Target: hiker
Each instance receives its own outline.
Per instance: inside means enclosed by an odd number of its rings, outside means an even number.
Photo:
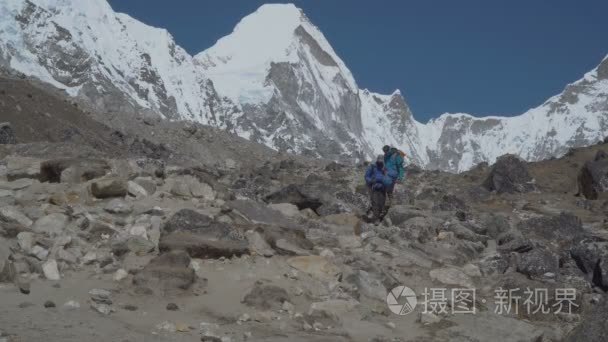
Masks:
[[[384,157],[384,165],[387,171],[387,175],[391,178],[392,182],[386,189],[387,197],[385,204],[385,211],[388,211],[388,208],[392,205],[394,188],[396,183],[401,183],[405,176],[404,162],[404,158],[403,158],[405,154],[396,148],[386,145],[383,147]]]
[[[383,217],[386,198],[386,191],[388,187],[390,187],[393,182],[392,178],[388,176],[384,163],[384,155],[379,155],[376,160],[376,162],[370,165],[367,169],[365,175],[365,180],[369,190],[371,206],[367,213],[372,211],[373,215],[373,220],[377,221],[381,221]]]

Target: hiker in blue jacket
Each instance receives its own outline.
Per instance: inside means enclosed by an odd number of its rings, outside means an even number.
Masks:
[[[365,180],[369,190],[371,204],[371,208],[367,212],[374,211],[374,220],[381,220],[385,213],[384,209],[387,189],[391,186],[393,182],[391,177],[388,176],[384,163],[384,155],[379,155],[375,163],[370,165],[367,169],[365,175]],[[374,196],[379,194],[381,196]]]
[[[395,184],[399,182],[400,183],[404,180],[405,174],[403,153],[396,148],[386,145],[383,147],[384,157],[384,164],[387,171],[387,175],[391,178],[391,184],[387,188],[387,199],[385,203],[385,210],[386,212],[391,205],[393,200],[393,195]]]

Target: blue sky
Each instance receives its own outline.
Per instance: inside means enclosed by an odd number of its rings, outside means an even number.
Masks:
[[[481,0],[408,1],[388,0],[293,0],[322,31],[353,73],[360,87],[383,93],[390,93],[397,88],[401,90],[418,120],[425,121],[446,112],[464,112],[476,115],[516,115],[538,105],[593,68],[608,54],[608,1],[594,0],[526,0],[493,1]],[[168,29],[180,45],[193,54],[208,48],[219,38],[230,33],[237,22],[264,3],[276,1],[236,0],[145,0],[109,0],[115,11],[124,12],[148,24]]]

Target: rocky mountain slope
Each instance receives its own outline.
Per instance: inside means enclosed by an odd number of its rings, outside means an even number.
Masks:
[[[150,131],[145,137],[131,135],[145,130],[131,122],[129,131],[121,131],[93,120],[94,114],[80,111],[72,102],[24,80],[5,79],[0,82],[0,113],[21,110],[28,115],[12,115],[10,124],[0,123],[0,290],[0,339],[10,342],[27,341],[254,341],[479,341],[538,342],[604,341],[608,282],[608,143],[571,150],[564,158],[528,163],[512,155],[502,156],[492,168],[484,164],[460,174],[412,169],[406,183],[397,187],[394,204],[379,225],[366,223],[363,215],[369,204],[362,176],[365,168],[280,154],[231,134],[181,122],[139,122]],[[398,286],[409,286],[419,300],[412,313],[397,316],[386,303],[389,291]],[[575,289],[574,306],[559,310],[559,289]],[[522,298],[505,309],[497,299],[497,289],[505,289]],[[428,288],[447,289],[436,306],[424,305]],[[544,301],[529,303],[527,289],[548,291]],[[469,302],[452,294],[465,288],[477,291]],[[239,162],[199,152],[206,146]],[[100,134],[89,138],[90,129]]]
[[[161,117],[173,120],[188,120],[217,127],[278,150],[339,160],[369,159],[385,144],[399,146],[409,154],[411,162],[427,167],[451,171],[464,171],[481,162],[492,162],[503,153],[515,153],[528,160],[539,160],[562,154],[572,147],[590,145],[601,139],[607,129],[608,60],[541,106],[517,117],[507,118],[497,117],[477,118],[464,114],[446,114],[425,124],[416,121],[401,93],[383,95],[359,89],[352,74],[322,34],[299,9],[292,5],[265,5],[241,21],[231,34],[219,40],[213,47],[193,57],[180,48],[166,30],[150,27],[124,14],[115,13],[105,0],[0,0],[0,66],[41,80],[61,89],[90,107],[100,120],[122,115],[129,116]]]

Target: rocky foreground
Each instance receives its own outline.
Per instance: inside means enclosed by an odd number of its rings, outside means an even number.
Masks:
[[[369,205],[362,179],[364,168],[278,155],[246,164],[230,159],[204,165],[184,166],[163,158],[139,157],[88,157],[69,153],[57,159],[52,151],[64,145],[48,142],[49,158],[32,152],[37,145],[18,144],[10,125],[2,125],[0,153],[0,341],[336,341],[603,341],[608,330],[605,292],[608,288],[608,157],[608,144],[574,150],[562,159],[527,164],[512,156],[503,157],[492,167],[484,165],[459,175],[410,169],[406,183],[398,188],[395,204],[382,224],[368,225],[360,218]],[[396,315],[386,303],[388,291],[403,284],[416,292],[418,305],[407,315]],[[455,302],[453,289],[475,289],[475,300]],[[526,289],[546,290],[546,297],[537,303],[526,302]],[[565,301],[560,289],[575,290],[570,309],[556,310]],[[512,300],[497,302],[498,289],[512,290]],[[445,289],[445,297],[425,297],[430,288]],[[430,299],[442,304],[428,306]]]

